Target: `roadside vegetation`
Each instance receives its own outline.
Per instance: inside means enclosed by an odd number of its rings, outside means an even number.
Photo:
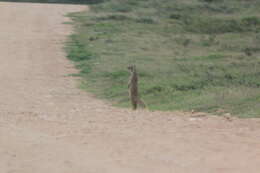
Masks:
[[[90,11],[70,14],[75,26],[75,33],[71,35],[66,47],[68,58],[74,61],[81,73],[75,75],[82,77],[81,87],[95,93],[98,97],[108,99],[118,106],[129,107],[127,88],[128,73],[126,67],[130,64],[136,64],[140,75],[140,94],[151,110],[183,110],[188,111],[192,110],[210,112],[216,114],[230,113],[242,117],[260,117],[260,6],[260,2],[256,0],[232,0],[226,1],[220,0],[111,0],[100,4],[92,5]]]

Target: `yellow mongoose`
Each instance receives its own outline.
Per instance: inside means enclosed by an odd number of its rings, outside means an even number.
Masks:
[[[145,108],[146,106],[142,100],[140,98],[138,92],[138,76],[135,65],[130,65],[132,66],[128,66],[128,70],[129,70],[131,74],[128,82],[129,95],[132,105],[133,110],[136,110],[138,104]]]

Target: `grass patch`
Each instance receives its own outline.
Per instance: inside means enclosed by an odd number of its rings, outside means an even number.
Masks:
[[[219,0],[189,0],[185,1],[177,0],[124,0],[112,0],[92,6],[90,12],[73,13],[68,15],[74,20],[75,32],[70,38],[67,45],[68,58],[74,61],[82,77],[81,87],[95,93],[98,97],[108,99],[118,106],[129,107],[127,88],[128,74],[126,67],[130,64],[136,64],[140,75],[140,93],[151,110],[193,110],[217,113],[220,109],[242,117],[260,117],[260,38],[259,34],[260,24],[260,2],[256,1],[236,0],[225,1]]]

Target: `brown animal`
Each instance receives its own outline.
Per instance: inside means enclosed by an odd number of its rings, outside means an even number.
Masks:
[[[131,75],[130,76],[128,83],[129,95],[131,102],[133,110],[136,110],[137,109],[137,105],[141,105],[144,109],[146,107],[145,103],[140,99],[138,91],[138,75],[136,70],[136,66],[134,65],[130,65],[132,66],[128,66],[128,70],[129,70]]]

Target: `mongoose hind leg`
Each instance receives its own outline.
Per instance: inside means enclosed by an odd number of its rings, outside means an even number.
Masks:
[[[137,101],[135,99],[131,99],[132,107],[133,110],[136,110],[137,108]]]
[[[146,108],[147,107],[143,100],[142,99],[138,99],[138,103],[142,108]]]

